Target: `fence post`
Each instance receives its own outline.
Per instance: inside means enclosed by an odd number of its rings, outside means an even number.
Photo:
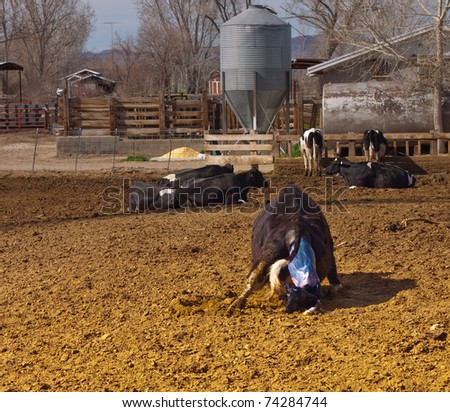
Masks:
[[[81,128],[79,128],[78,131],[78,136],[77,149],[75,165],[75,172],[77,172],[78,159],[80,150],[81,142]]]
[[[202,105],[201,103],[202,111],[202,128],[203,132],[208,129],[209,119],[209,113],[208,96],[206,92],[202,92]]]
[[[37,127],[36,132],[36,137],[34,151],[32,166],[32,173],[34,173],[35,167],[35,161],[37,150],[38,138],[39,130]]]
[[[117,147],[118,131],[117,127],[115,130],[115,134],[113,150],[113,156],[112,173],[116,172],[115,171],[115,162]]]
[[[168,160],[167,171],[170,172],[170,167],[172,151],[172,139],[173,131],[171,127],[169,130],[169,155]]]
[[[166,106],[165,97],[163,92],[160,92],[159,97],[159,132],[160,138],[162,134],[163,135],[166,129]]]

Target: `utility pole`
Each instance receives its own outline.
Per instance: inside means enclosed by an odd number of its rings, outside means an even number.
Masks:
[[[116,24],[120,24],[120,22],[112,21],[106,21],[108,22],[104,22],[104,24],[108,24],[110,25],[111,35],[111,61],[112,65],[111,69],[113,68],[114,62],[114,37],[113,39],[114,33],[114,25]]]

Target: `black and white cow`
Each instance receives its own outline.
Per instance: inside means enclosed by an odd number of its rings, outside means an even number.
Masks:
[[[366,157],[366,162],[381,162],[386,154],[388,142],[384,135],[382,131],[372,129],[370,130],[366,130],[363,134],[362,145],[364,153]]]
[[[247,202],[248,191],[252,188],[266,188],[268,184],[263,175],[259,170],[257,166],[253,166],[249,171],[237,173],[229,173],[203,179],[196,179],[191,181],[184,187],[176,190],[178,194],[178,200],[181,207],[198,206],[225,205],[234,204],[242,202]]]
[[[227,164],[223,166],[217,165],[207,165],[199,168],[189,169],[185,169],[177,171],[162,177],[158,183],[162,185],[168,185],[172,186],[176,180],[180,186],[184,186],[190,181],[197,179],[201,179],[220,175],[224,174],[233,173],[234,169],[233,165]]]
[[[314,128],[310,129],[305,131],[303,135],[300,136],[299,141],[300,151],[302,155],[304,160],[305,170],[305,176],[312,176],[313,168],[319,177],[321,173],[320,161],[322,157],[322,152],[324,144],[323,134],[320,129]]]
[[[128,211],[133,212],[162,211],[178,207],[178,203],[176,189],[159,184],[150,184],[140,181],[135,181],[132,186],[129,195],[129,206]]]
[[[299,300],[295,303],[294,307],[287,305],[285,311],[305,310],[309,314],[320,308],[320,282],[327,277],[330,284],[330,292],[334,292],[342,287],[337,271],[333,250],[333,240],[326,220],[320,208],[309,196],[294,185],[283,188],[277,198],[267,204],[257,217],[253,225],[252,248],[252,265],[248,276],[245,291],[229,306],[229,312],[235,308],[242,308],[251,293],[262,288],[265,284],[270,283],[271,289],[281,297],[285,296],[287,292],[285,284],[289,284],[292,274],[290,265],[297,257],[300,252],[309,252],[301,249],[305,239],[312,249],[308,254],[315,267],[318,285],[307,284],[299,288]],[[314,288],[316,292],[311,292],[310,286]]]
[[[355,163],[343,158],[336,158],[325,170],[326,175],[332,175],[339,174],[343,177],[347,187],[389,188],[399,188],[414,187],[416,179],[415,176],[411,174],[407,171],[396,165],[381,163],[373,163],[359,162]]]

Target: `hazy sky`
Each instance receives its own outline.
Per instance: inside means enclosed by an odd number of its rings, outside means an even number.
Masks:
[[[86,49],[90,51],[97,52],[111,48],[111,27],[113,30],[113,37],[115,38],[117,34],[124,38],[127,34],[137,35],[138,23],[136,8],[133,0],[87,0],[94,9],[96,18],[94,31],[87,43]],[[260,0],[253,2],[256,4],[265,4],[274,7],[276,10],[279,5],[284,3],[284,0]],[[293,36],[298,35],[293,29]],[[278,15],[283,18],[282,12]],[[293,20],[288,20],[291,24]]]
[[[135,3],[131,0],[87,0],[94,9],[96,18],[94,31],[87,43],[86,49],[90,51],[94,51],[98,52],[107,49],[111,48],[111,26],[113,29],[113,36],[115,37],[117,32],[122,38],[129,34],[135,35],[137,33],[138,23]]]

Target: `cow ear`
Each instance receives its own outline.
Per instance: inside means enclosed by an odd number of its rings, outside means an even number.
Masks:
[[[254,170],[259,170],[259,168],[258,164],[253,164],[251,169]]]

